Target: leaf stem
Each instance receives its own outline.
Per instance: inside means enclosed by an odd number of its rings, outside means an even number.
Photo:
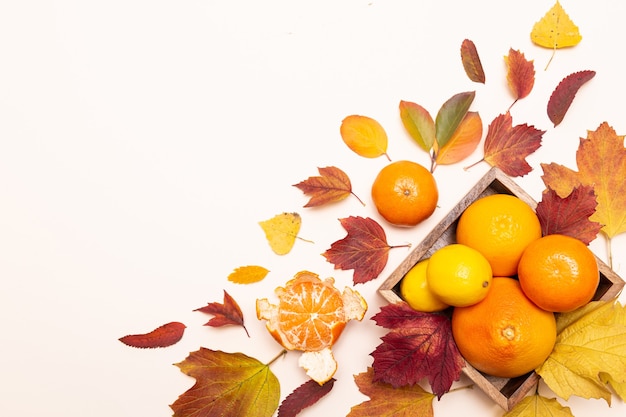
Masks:
[[[409,248],[411,247],[411,243],[406,243],[408,244],[396,245],[391,245],[390,244],[389,249],[399,248],[403,248],[404,247]]]
[[[281,352],[272,359],[266,364],[266,366],[270,366],[271,365],[282,356],[286,355],[288,351],[287,349],[282,349]]]
[[[350,193],[362,204],[362,206],[366,207],[365,206],[367,205],[353,192]]]
[[[463,168],[466,172],[467,171],[480,163],[484,161],[484,158],[481,158],[481,159],[471,164],[470,165]]]
[[[612,238],[606,235],[607,245],[607,252],[608,266],[612,269],[613,269],[613,265],[612,246]]]

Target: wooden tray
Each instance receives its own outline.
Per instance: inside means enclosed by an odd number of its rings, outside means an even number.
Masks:
[[[406,273],[419,261],[430,257],[433,252],[442,247],[455,242],[456,226],[458,219],[465,209],[474,201],[484,196],[497,193],[502,193],[516,196],[528,204],[531,208],[536,209],[537,203],[509,177],[497,168],[491,168],[460,201],[409,254],[382,284],[379,289],[379,293],[390,303],[395,303],[401,301],[399,286],[400,282]],[[479,387],[501,407],[507,411],[524,398],[536,385],[540,378],[536,373],[532,372],[526,375],[510,379],[493,377],[480,372],[467,363],[463,372]],[[600,274],[600,282],[593,300],[611,300],[619,295],[626,283],[609,266],[596,256]]]

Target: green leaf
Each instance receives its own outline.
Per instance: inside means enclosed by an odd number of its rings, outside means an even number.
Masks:
[[[429,112],[424,108],[418,104],[412,102],[400,101],[399,107],[401,120],[406,130],[413,139],[421,148],[427,152],[429,152],[433,146],[435,138],[435,124]]]
[[[554,398],[548,398],[538,395],[532,395],[526,397],[509,411],[502,416],[505,417],[574,417],[569,407],[564,407]]]
[[[444,103],[437,114],[435,121],[436,138],[439,148],[444,146],[452,136],[468,111],[475,97],[475,91],[467,92],[459,93],[453,96]]]

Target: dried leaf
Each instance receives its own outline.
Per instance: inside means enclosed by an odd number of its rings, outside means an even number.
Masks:
[[[547,398],[537,394],[525,397],[509,411],[505,413],[502,417],[574,417],[569,407],[564,407],[554,398]]]
[[[279,255],[284,255],[290,252],[298,235],[301,225],[301,216],[297,213],[283,213],[275,216],[270,219],[259,222],[259,224],[265,233],[266,238],[272,250]]]
[[[572,395],[588,399],[590,398],[603,399],[610,405],[612,393],[599,376],[603,374],[617,381],[626,381],[626,327],[623,316],[626,312],[618,302],[590,302],[583,307],[572,312],[558,315],[557,320],[558,335],[554,350],[543,364],[536,371],[553,392],[567,401]]]
[[[214,315],[205,325],[213,327],[220,327],[228,325],[233,325],[242,326],[249,338],[249,334],[244,324],[244,319],[242,311],[236,301],[224,290],[224,300],[223,304],[215,302],[208,303],[206,306],[193,310],[204,313]]]
[[[474,42],[466,38],[462,43],[461,48],[461,56],[464,69],[467,75],[471,81],[484,84],[486,79],[482,64]]]
[[[555,234],[561,234],[570,236],[579,239],[587,245],[596,238],[601,228],[600,224],[589,219],[595,212],[597,203],[593,187],[589,185],[585,186],[580,185],[574,188],[570,194],[566,197],[562,198],[553,190],[548,188],[542,195],[542,200],[537,204],[536,211],[538,217],[542,228],[542,235]]]
[[[538,21],[534,25],[530,35],[532,42],[539,46],[552,49],[553,53],[546,67],[546,69],[553,58],[557,49],[575,46],[582,40],[579,29],[574,23],[557,0],[551,9]]]
[[[450,319],[442,314],[426,313],[415,311],[404,302],[383,306],[380,312],[371,318],[380,326],[391,330],[382,338],[382,342],[372,354],[374,359],[373,366],[375,375],[374,380],[388,383],[395,387],[419,384],[422,379],[427,378],[434,394],[439,398],[450,390],[452,383],[460,378],[465,362],[457,348],[452,335]]]
[[[450,139],[459,125],[465,117],[475,97],[475,91],[456,94],[447,100],[440,108],[435,119],[435,136],[437,144],[439,148],[443,147]]]
[[[251,265],[239,267],[229,274],[228,279],[230,281],[237,284],[248,284],[258,282],[262,280],[266,277],[269,272],[269,270],[261,266]]]
[[[508,56],[504,57],[507,68],[507,81],[515,99],[512,105],[519,100],[528,96],[533,89],[535,78],[534,62],[525,58],[524,54],[517,50],[510,48]]]
[[[280,387],[279,382],[268,366],[242,353],[228,353],[200,347],[200,350],[190,353],[186,359],[176,365],[185,374],[195,378],[195,384],[175,401],[171,406],[174,412],[173,417],[201,416],[218,415],[222,417],[271,417],[274,413],[278,406],[280,397]]]
[[[424,151],[429,152],[432,148],[435,141],[435,123],[430,114],[427,110],[418,104],[406,101],[401,101],[399,107],[401,120],[406,130],[413,139]]]
[[[434,417],[433,404],[434,395],[424,390],[418,385],[399,387],[395,387],[390,384],[374,381],[374,372],[372,368],[368,368],[367,372],[355,375],[355,381],[361,393],[369,397],[371,399],[352,407],[350,412],[347,417],[369,417],[373,416],[406,417],[420,416],[421,417]]]
[[[508,175],[513,177],[527,175],[533,168],[526,162],[525,158],[536,150],[541,146],[541,140],[545,131],[537,129],[527,124],[512,126],[512,118],[509,112],[496,117],[489,126],[484,145],[484,156],[483,160],[487,162],[491,165],[499,168]]]
[[[479,144],[482,137],[482,120],[477,112],[468,112],[463,120],[447,143],[437,152],[435,162],[439,165],[443,165],[452,164],[460,161],[472,154]]]
[[[347,232],[346,237],[331,244],[331,247],[322,254],[329,262],[334,264],[335,269],[354,270],[353,279],[354,284],[363,283],[370,281],[378,277],[387,264],[389,250],[394,247],[387,244],[385,231],[374,219],[355,216],[351,216],[347,218],[339,219],[341,224]]]
[[[183,323],[177,322],[170,322],[155,329],[148,333],[141,334],[128,335],[118,339],[123,343],[129,346],[139,348],[157,348],[170,346],[178,342],[182,337],[186,327]]]
[[[331,378],[329,381],[321,385],[313,380],[309,380],[298,387],[283,400],[280,405],[278,411],[278,417],[295,417],[304,409],[316,403],[331,391],[334,385],[335,379]]]
[[[369,158],[375,158],[383,155],[387,155],[388,138],[385,130],[377,121],[367,116],[351,115],[344,119],[340,127],[340,134],[345,144],[354,152],[361,156]]]
[[[334,202],[343,200],[353,194],[363,205],[363,203],[352,191],[351,181],[346,173],[337,167],[331,166],[332,167],[318,168],[319,176],[312,176],[307,179],[296,184],[294,186],[302,191],[306,195],[311,197],[304,207],[315,207]]]
[[[555,127],[561,123],[580,87],[595,76],[595,71],[586,70],[573,73],[564,78],[558,85],[553,92],[549,100],[547,107],[547,113],[549,118],[553,123]]]

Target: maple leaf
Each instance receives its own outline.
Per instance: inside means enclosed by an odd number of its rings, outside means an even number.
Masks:
[[[570,236],[579,239],[587,245],[596,238],[601,228],[601,224],[588,220],[595,212],[597,203],[593,187],[589,185],[585,186],[580,185],[574,188],[570,194],[566,197],[562,198],[553,190],[548,188],[542,195],[542,200],[537,204],[536,213],[539,219],[542,230],[542,235],[555,234],[561,234]]]
[[[539,46],[552,49],[552,54],[545,68],[547,69],[555,54],[557,49],[575,46],[582,40],[579,29],[571,19],[557,0],[553,6],[540,20],[535,23],[531,32],[531,38],[532,42]]]
[[[224,290],[224,300],[223,304],[212,302],[203,307],[193,310],[204,313],[214,315],[205,325],[213,327],[220,327],[228,325],[235,325],[242,326],[249,338],[250,336],[247,329],[244,324],[244,319],[242,311],[236,301]]]
[[[269,272],[269,270],[264,267],[255,265],[248,265],[239,267],[229,274],[227,279],[233,283],[242,284],[248,284],[261,281],[266,277]]]
[[[183,394],[170,406],[174,412],[173,417],[202,416],[209,416],[218,415],[222,417],[271,417],[279,405],[280,389],[279,381],[269,368],[270,363],[264,364],[257,360],[242,353],[229,353],[202,348],[197,351],[191,352],[186,359],[175,365],[185,374],[195,378],[195,384]]]
[[[557,315],[557,339],[553,351],[543,364],[536,370],[553,392],[567,401],[572,395],[588,399],[592,398],[603,399],[610,405],[612,394],[600,377],[601,374],[617,381],[626,381],[626,327],[624,323],[626,312],[617,301],[609,302],[596,301],[572,312]]]
[[[340,134],[345,144],[354,152],[361,156],[369,158],[375,158],[384,155],[390,160],[387,154],[388,139],[385,129],[374,119],[366,116],[356,115],[352,115],[344,118],[340,127]]]
[[[517,50],[510,48],[508,56],[504,57],[507,68],[507,78],[508,84],[513,93],[515,99],[509,108],[510,109],[517,101],[526,97],[530,94],[534,85],[535,77],[534,62],[526,59],[523,53]]]
[[[468,77],[471,81],[484,84],[486,80],[485,74],[482,65],[477,49],[473,41],[466,39],[462,42],[461,49],[461,55],[463,67]]]
[[[321,385],[313,380],[309,380],[298,387],[283,400],[280,405],[278,411],[278,417],[295,417],[304,409],[316,403],[331,391],[334,385],[335,379],[333,378]]]
[[[427,313],[415,311],[404,302],[383,306],[380,312],[371,318],[379,325],[390,330],[382,339],[383,343],[378,346],[372,354],[374,360],[373,365],[375,376],[374,380],[386,382],[396,387],[418,384],[422,378],[427,378],[433,392],[439,398],[449,390],[453,382],[459,379],[465,363],[453,339],[450,319],[442,314]]]
[[[183,323],[177,322],[170,322],[159,327],[147,333],[129,335],[119,338],[119,341],[129,346],[139,348],[157,348],[170,346],[178,342],[182,337],[186,327]]]
[[[375,380],[373,368],[369,367],[366,372],[354,376],[354,378],[360,392],[369,397],[370,399],[357,405],[352,407],[347,417],[365,417],[378,416],[411,417],[415,416],[426,417],[433,417],[434,413],[432,404],[434,395],[426,391],[418,385],[398,387],[395,387],[389,384]]]
[[[297,213],[288,213],[284,212],[269,219],[259,222],[259,224],[263,230],[267,240],[272,250],[279,255],[284,255],[290,252],[298,236],[301,225],[301,216]]]
[[[465,168],[468,169],[480,162],[485,161],[491,165],[499,168],[508,175],[513,177],[527,175],[532,169],[525,159],[529,155],[541,146],[542,137],[545,132],[527,124],[512,126],[512,118],[509,112],[496,117],[489,126],[484,145],[484,157],[475,163]]]
[[[318,168],[319,176],[312,176],[307,179],[293,185],[299,189],[306,195],[312,196],[304,207],[314,207],[343,200],[350,195],[355,196],[362,205],[365,205],[361,199],[353,193],[350,179],[346,173],[339,168],[331,166],[331,167]]]
[[[564,407],[554,398],[547,398],[537,394],[525,397],[510,410],[501,417],[574,417],[569,407]]]
[[[391,246],[387,243],[384,229],[374,219],[355,216],[339,219],[341,224],[348,233],[344,238],[331,244],[331,247],[322,254],[329,262],[334,264],[335,269],[354,270],[353,279],[354,284],[363,283],[373,280],[380,274],[386,265],[390,249],[409,245]]]
[[[547,113],[549,118],[553,123],[555,127],[561,123],[572,102],[576,94],[583,84],[592,79],[596,75],[595,71],[586,70],[573,73],[565,77],[557,86],[551,95],[547,107]]]

